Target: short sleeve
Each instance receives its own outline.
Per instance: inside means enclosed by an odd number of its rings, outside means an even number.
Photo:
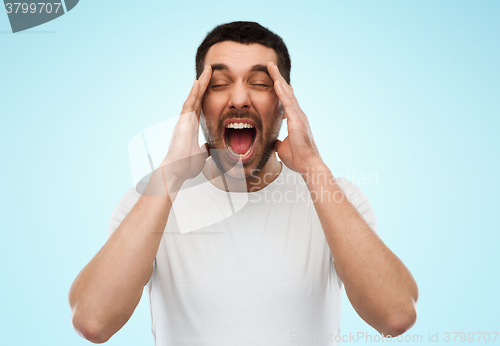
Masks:
[[[361,189],[355,184],[343,177],[336,179],[339,186],[343,191],[350,203],[354,205],[354,206],[373,231],[378,235],[378,231],[376,223],[376,218],[372,207],[368,199]]]
[[[127,190],[116,206],[111,216],[108,228],[108,239],[112,234],[118,227],[139,199],[140,195],[134,188],[130,188],[132,189]]]

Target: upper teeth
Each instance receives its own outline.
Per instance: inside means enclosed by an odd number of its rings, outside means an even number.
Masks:
[[[226,125],[226,128],[240,129],[247,128],[251,128],[255,127],[248,123],[239,123],[233,122],[235,123],[230,123]]]

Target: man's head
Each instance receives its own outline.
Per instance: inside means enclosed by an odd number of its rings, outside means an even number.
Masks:
[[[210,149],[221,149],[212,152],[214,160],[222,172],[227,172],[241,157],[247,178],[261,170],[270,158],[274,144],[278,136],[283,118],[283,108],[274,90],[274,83],[267,70],[267,63],[272,60],[279,68],[284,78],[289,82],[291,64],[287,49],[281,38],[267,29],[254,22],[235,22],[219,26],[209,33],[198,49],[196,57],[197,77],[207,65],[212,66],[212,78],[203,99],[200,121],[206,139]]]

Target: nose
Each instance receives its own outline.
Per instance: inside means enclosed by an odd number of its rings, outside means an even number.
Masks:
[[[232,88],[228,105],[230,110],[248,110],[251,104],[249,94],[247,89],[243,83],[235,83]]]

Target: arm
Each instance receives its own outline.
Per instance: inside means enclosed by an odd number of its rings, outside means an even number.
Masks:
[[[416,319],[416,302],[418,298],[418,289],[414,278],[403,263],[384,243],[368,225],[358,211],[348,200],[343,191],[337,184],[329,169],[325,165],[321,165],[304,176],[309,189],[313,194],[322,197],[314,199],[314,204],[334,260],[335,269],[343,282],[349,299],[359,316],[378,331],[386,335],[396,336],[402,334],[414,324]]]
[[[191,92],[183,106],[182,113],[176,126],[166,157],[158,169],[153,172],[145,190],[128,214],[100,250],[76,277],[70,289],[68,298],[72,313],[72,323],[78,334],[90,341],[96,343],[104,343],[128,321],[140,300],[144,286],[150,279],[153,269],[153,263],[159,247],[175,195],[184,181],[195,176],[201,172],[208,154],[206,148],[198,146],[198,123],[203,95],[210,79],[211,71],[208,67],[198,80],[194,82]]]
[[[316,147],[306,115],[301,109],[290,85],[283,79],[276,65],[271,62],[268,65],[268,71],[273,79],[277,96],[283,104],[288,127],[288,135],[282,142],[277,140],[275,148],[281,160],[291,169],[302,175],[312,196],[320,196],[312,198],[334,260],[335,268],[340,278],[344,283],[347,295],[356,311],[364,320],[378,331],[387,335],[396,336],[403,333],[413,325],[416,319],[416,301],[418,297],[417,285],[411,274],[398,257],[394,255],[391,251],[368,225],[347,198],[322,160]]]

